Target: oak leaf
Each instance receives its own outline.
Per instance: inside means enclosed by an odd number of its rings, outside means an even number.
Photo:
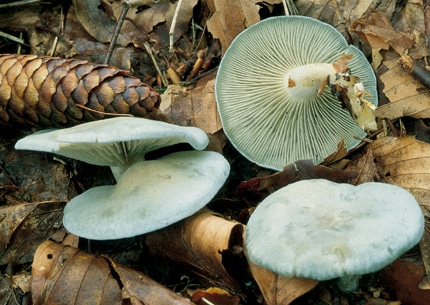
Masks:
[[[37,249],[32,267],[32,292],[33,304],[107,304],[111,305],[120,304],[159,304],[192,305],[190,301],[182,297],[139,272],[116,263],[107,257],[85,253],[79,249],[63,245],[50,241],[46,241]]]

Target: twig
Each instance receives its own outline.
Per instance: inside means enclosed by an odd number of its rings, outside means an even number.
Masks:
[[[367,138],[361,137],[357,135],[353,135],[351,136],[355,139],[369,143],[373,142],[373,140]]]
[[[123,1],[121,5],[122,10],[115,29],[114,33],[113,33],[109,47],[104,61],[104,64],[109,64],[110,60],[112,56],[114,47],[118,38],[119,34],[129,9],[131,7],[128,1]]]
[[[430,71],[429,71],[424,67],[416,61],[413,60],[409,55],[405,54],[399,60],[399,62],[404,69],[410,73],[418,80],[424,85],[429,88],[430,88]]]
[[[177,19],[180,9],[183,0],[179,0],[175,9],[175,12],[173,17],[172,22],[169,33],[170,43],[170,47],[169,49],[171,53],[173,49],[173,47],[174,32],[176,25]]]
[[[80,104],[75,104],[77,107],[82,108],[88,111],[97,113],[105,115],[117,116],[121,116],[134,117],[133,115],[129,114],[112,113],[108,113],[92,109]]]
[[[0,36],[1,36],[5,38],[13,41],[20,44],[24,44],[24,40],[11,35],[4,32],[0,31]]]
[[[63,10],[63,6],[61,6],[60,9],[60,26],[58,31],[58,35],[56,36],[55,37],[53,44],[53,45],[50,51],[49,56],[54,56],[54,54],[57,48],[59,39],[59,36],[63,36],[64,32],[64,19]]]
[[[17,1],[9,3],[4,4],[0,4],[0,9],[13,7],[18,6],[26,5],[36,3],[41,2],[41,0],[23,0],[21,1]],[[49,4],[51,2],[43,2],[41,3],[45,3]]]
[[[168,81],[167,80],[162,73],[160,69],[153,53],[151,47],[148,42],[144,42],[144,45],[153,62],[156,69],[165,87],[169,86],[168,85]]]

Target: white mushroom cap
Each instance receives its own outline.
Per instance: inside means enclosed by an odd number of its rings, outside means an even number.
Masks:
[[[286,84],[289,72],[299,67],[310,70],[308,65],[319,63],[334,63],[343,53],[354,54],[348,65],[352,74],[359,77],[366,91],[371,94],[370,102],[377,105],[376,79],[371,67],[362,52],[353,46],[348,46],[343,36],[332,26],[314,19],[302,16],[284,16],[265,19],[251,26],[237,36],[226,52],[219,67],[215,88],[216,98],[223,127],[227,136],[237,150],[248,159],[264,167],[280,170],[286,165],[301,159],[311,159],[316,163],[321,163],[328,156],[337,150],[338,143],[343,139],[347,148],[351,149],[361,142],[352,135],[365,136],[365,132],[358,127],[349,113],[326,87],[321,96],[314,95],[299,99],[290,95],[294,90],[289,89]],[[304,96],[302,92],[295,92],[300,96]],[[312,89],[318,89],[319,83]]]
[[[116,179],[131,165],[144,159],[145,153],[164,147],[179,143],[188,143],[195,149],[200,150],[206,147],[209,140],[204,131],[195,127],[185,127],[148,119],[129,117],[120,117],[86,123],[65,129],[42,130],[19,140],[15,145],[15,149],[23,149],[50,152],[96,165],[111,167]]]
[[[65,206],[63,224],[67,230],[74,234],[85,238],[103,240],[124,238],[138,235],[157,230],[190,216],[206,205],[218,191],[224,183],[228,176],[230,167],[226,159],[220,153],[204,151],[184,151],[170,154],[157,160],[143,161],[136,163],[126,170],[116,185],[95,187],[74,198]]]
[[[412,195],[402,188],[392,185],[372,182],[354,186],[347,184],[338,184],[325,180],[317,179],[297,182],[282,188],[264,199],[251,216],[247,226],[246,245],[250,260],[260,266],[287,277],[295,276],[320,280],[327,280],[339,277],[364,274],[376,271],[389,264],[420,241],[424,228],[424,218],[420,207]]]

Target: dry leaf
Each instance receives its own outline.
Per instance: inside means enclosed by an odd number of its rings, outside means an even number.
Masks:
[[[251,272],[261,291],[267,304],[286,305],[291,303],[292,301],[313,289],[318,283],[318,281],[304,278],[289,278],[278,275],[266,269],[264,269],[256,265],[249,261]]]
[[[390,103],[378,107],[375,112],[376,116],[382,118],[387,118],[391,120],[405,116],[409,116],[417,119],[430,117],[430,89],[427,88],[407,72],[398,64],[391,68],[386,72],[380,76],[380,80],[384,83],[384,87],[383,92],[390,101]]]
[[[349,152],[348,151],[343,138],[342,138],[340,142],[338,144],[336,151],[331,154],[324,159],[323,162],[321,162],[322,165],[326,165],[337,161],[343,158],[348,155]]]
[[[281,3],[283,0],[268,0],[264,1],[254,0],[238,0],[234,1],[216,0],[209,0],[208,5],[212,13],[212,15],[207,22],[207,27],[212,36],[220,40],[222,47],[223,53],[225,52],[230,44],[236,36],[246,28],[260,21],[259,11],[262,7],[258,4],[268,6]]]
[[[208,301],[215,305],[239,305],[240,299],[237,297],[231,295],[226,291],[217,287],[213,287],[205,290],[198,290],[193,293],[191,301],[198,305],[207,305]]]
[[[147,41],[149,37],[156,42],[154,46],[156,50],[169,46],[169,31],[178,2],[174,3],[169,2],[165,3],[156,3],[143,10],[138,6],[130,9],[127,14],[127,18],[124,22],[121,32],[126,39],[127,43],[120,45],[125,46],[131,42],[137,47],[145,50],[143,43]],[[190,25],[190,20],[193,16],[193,10],[198,1],[196,0],[182,1],[179,13],[177,16],[174,32],[174,43],[183,35],[187,33]],[[121,1],[116,1],[111,5],[116,18],[119,18],[121,11]]]
[[[386,137],[378,139],[369,144],[377,161],[377,165],[381,168],[380,173],[392,183],[409,191],[422,206],[430,210],[430,144],[416,140],[414,137],[409,136],[400,138]]]
[[[334,169],[321,165],[314,165],[312,160],[300,160],[284,167],[282,171],[266,177],[250,179],[250,180],[240,183],[238,187],[238,193],[242,196],[249,193],[259,196],[265,196],[287,185],[301,180],[314,179],[327,179],[339,183],[346,183],[354,181],[357,178],[358,172]]]
[[[68,232],[62,227],[62,219],[65,202],[43,202],[41,203],[29,203],[14,205],[0,206],[0,265],[11,263],[26,263],[32,261],[34,253],[39,245],[46,240],[51,238],[61,242]]]
[[[421,305],[428,305],[430,298],[430,290],[422,290],[418,288],[418,286],[424,274],[424,267],[413,264],[413,263],[398,259],[383,271],[383,281],[388,288],[393,291],[397,299],[401,300],[402,304]]]
[[[381,49],[388,50],[390,46],[399,54],[403,55],[405,51],[411,47],[414,43],[412,35],[407,33],[394,30],[389,19],[388,15],[375,9],[369,16],[355,21],[352,25],[351,30],[365,43],[373,49]]]
[[[353,182],[354,185],[357,185],[368,182],[373,182],[375,177],[377,174],[377,168],[375,163],[372,149],[368,149],[366,153],[361,157],[353,161],[347,166],[347,170],[353,171],[358,173],[357,178]]]
[[[171,123],[183,126],[194,126],[199,128],[210,134],[214,134],[222,128],[221,122],[218,113],[215,97],[214,88],[216,73],[212,73],[207,76],[199,80],[195,88],[183,87],[176,85],[170,85],[161,97],[162,101],[160,105],[160,112],[166,116]]]
[[[189,266],[191,270],[215,283],[223,286],[240,295],[240,289],[238,283],[227,272],[222,262],[222,256],[221,252],[231,248],[237,244],[242,246],[241,238],[236,241],[235,236],[241,237],[244,229],[243,225],[236,222],[228,221],[207,210],[203,210],[184,220],[167,228],[147,235],[146,242],[150,250],[151,255],[156,255],[166,257],[172,260]]]
[[[116,263],[106,257],[86,253],[76,248],[62,245],[47,240],[37,249],[32,267],[32,296],[34,305],[43,304],[107,304],[111,305],[120,304],[164,304],[191,305],[191,302],[150,279],[141,273]]]

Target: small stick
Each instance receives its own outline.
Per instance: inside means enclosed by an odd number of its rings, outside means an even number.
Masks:
[[[151,47],[148,43],[149,42],[144,42],[144,45],[153,62],[156,69],[165,87],[169,86],[168,85],[168,81],[167,80],[162,73],[160,69],[153,53]]]
[[[172,22],[169,33],[170,43],[170,47],[169,49],[171,53],[173,49],[173,44],[174,32],[176,25],[177,19],[180,9],[183,0],[179,0],[175,9],[174,15],[172,21]]]
[[[113,53],[114,47],[118,38],[121,29],[124,22],[126,16],[130,7],[129,3],[127,1],[123,1],[121,5],[122,10],[119,18],[109,46],[104,62],[104,64],[109,64],[111,58]]]
[[[373,142],[373,140],[366,138],[355,135],[352,135],[353,138],[356,139],[369,143]]]
[[[105,115],[118,116],[134,117],[133,115],[129,114],[112,113],[108,113],[92,109],[80,104],[75,104],[77,107],[82,108],[88,111]]]
[[[429,71],[424,67],[416,61],[413,60],[409,55],[405,54],[399,60],[399,62],[404,69],[411,74],[424,85],[429,88],[430,88],[430,71]]]

